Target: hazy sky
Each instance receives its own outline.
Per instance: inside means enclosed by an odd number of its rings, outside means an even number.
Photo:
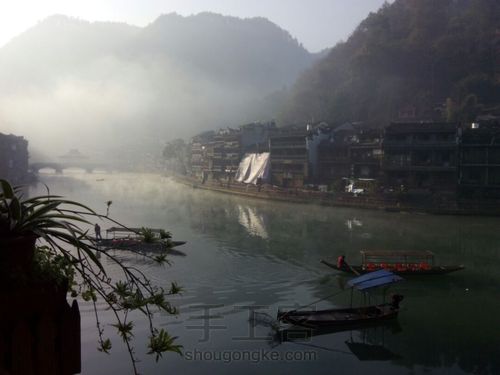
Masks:
[[[375,11],[383,4],[385,0],[0,0],[0,46],[46,17],[55,14],[63,14],[91,21],[117,21],[142,26],[147,25],[161,14],[175,12],[185,16],[207,11],[240,17],[262,16],[267,18],[291,33],[295,37],[312,53],[334,45],[339,41],[346,39],[360,21],[367,16],[369,12]]]

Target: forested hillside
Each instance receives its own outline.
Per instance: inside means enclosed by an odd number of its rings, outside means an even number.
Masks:
[[[326,57],[300,77],[293,89],[283,110],[282,123],[324,120],[334,124],[346,121],[359,121],[372,122],[380,125],[398,119],[427,120],[431,119],[460,120],[473,120],[478,114],[498,111],[500,103],[500,0],[397,0],[391,4],[385,4],[377,13],[372,13],[360,24],[347,41],[336,45]]]

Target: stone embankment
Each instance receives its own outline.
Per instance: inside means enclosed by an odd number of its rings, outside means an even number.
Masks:
[[[236,182],[208,181],[202,182],[198,179],[185,176],[169,176],[175,181],[193,188],[253,198],[304,204],[316,204],[325,206],[346,207],[383,210],[393,212],[414,212],[447,215],[475,215],[500,216],[500,201],[494,200],[458,200],[447,195],[440,194],[414,195],[407,193],[365,194],[357,195],[346,193],[323,192],[312,190],[293,188],[286,189],[266,184],[260,187]]]

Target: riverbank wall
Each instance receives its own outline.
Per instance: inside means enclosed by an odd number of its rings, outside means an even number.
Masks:
[[[323,206],[344,207],[379,210],[394,212],[404,212],[423,213],[439,215],[468,215],[491,216],[500,216],[500,200],[459,200],[449,196],[441,194],[424,195],[420,194],[402,193],[368,194],[355,195],[350,193],[338,193],[301,189],[286,189],[270,185],[259,186],[234,182],[210,181],[201,182],[200,180],[186,176],[168,176],[175,182],[197,189],[205,190],[251,198],[301,204],[314,204]]]

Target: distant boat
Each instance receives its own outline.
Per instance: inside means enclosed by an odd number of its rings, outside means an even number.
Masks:
[[[367,273],[382,269],[388,270],[399,275],[430,275],[445,274],[465,269],[464,265],[434,265],[434,254],[429,251],[361,251],[362,259],[361,265],[351,265],[346,263],[341,266],[329,262],[325,260],[321,260],[322,263],[336,270],[358,275]]]
[[[394,295],[392,303],[386,303],[359,307],[339,308],[323,310],[294,310],[286,312],[278,311],[277,317],[278,321],[300,326],[319,329],[323,328],[342,327],[346,326],[351,327],[356,327],[364,325],[368,325],[396,318],[399,311],[399,303],[404,298],[400,295]],[[380,270],[349,280],[347,285],[360,291],[365,292],[370,289],[389,285],[403,280],[402,278],[386,270]],[[351,295],[351,305],[352,303],[352,293]]]

